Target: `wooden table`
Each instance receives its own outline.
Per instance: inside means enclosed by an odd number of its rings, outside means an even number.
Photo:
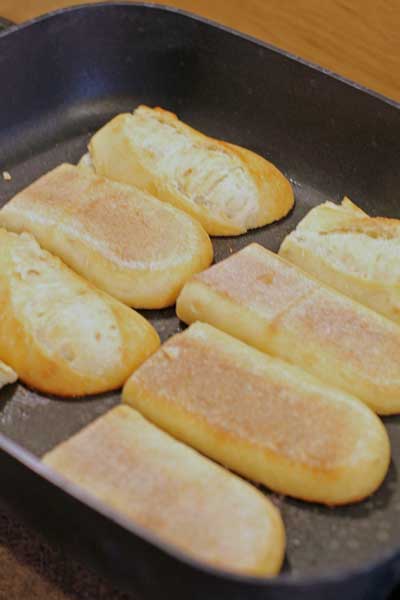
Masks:
[[[197,13],[257,37],[325,67],[400,102],[400,0],[169,0],[169,4]],[[128,596],[116,592],[111,585],[66,556],[61,549],[49,546],[40,536],[23,525],[4,508],[0,506],[0,600],[86,600],[128,600]],[[0,0],[0,16],[19,22],[57,8],[73,4],[79,4],[81,0]]]

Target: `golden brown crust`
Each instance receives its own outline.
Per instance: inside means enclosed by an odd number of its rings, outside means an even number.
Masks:
[[[43,392],[65,396],[77,396],[102,392],[120,387],[135,368],[159,346],[158,335],[149,323],[137,313],[96,288],[74,273],[59,260],[40,248],[33,238],[27,234],[17,235],[0,229],[0,309],[2,317],[0,327],[0,359],[5,361],[17,372],[22,381]]]
[[[162,432],[129,407],[119,406],[100,418],[69,440],[53,450],[44,457],[44,462],[138,525],[157,535],[160,540],[176,546],[196,559],[214,566],[250,575],[275,575],[279,570],[283,559],[285,540],[283,524],[278,512],[266,497],[246,483]]]
[[[17,232],[30,231],[43,247],[59,256],[72,268],[104,290],[126,303],[137,308],[160,308],[172,304],[184,283],[192,274],[207,267],[212,261],[212,246],[207,234],[198,223],[183,213],[138,190],[96,176],[71,165],[63,164],[47,174],[18,194],[0,212],[0,224],[10,230]]]
[[[400,413],[400,327],[376,313],[327,287],[283,259],[256,244],[252,244],[235,255],[193,278],[184,288],[177,302],[177,314],[184,321],[190,323],[196,320],[206,321],[260,349],[296,364],[325,381],[359,397],[379,414]]]
[[[390,452],[387,435],[379,419],[357,399],[323,383],[289,364],[261,353],[204,323],[196,323],[184,332],[173,337],[132,375],[124,387],[123,399],[155,423],[183,441],[245,476],[265,484],[275,491],[306,500],[334,504],[354,502],[370,494],[380,485],[388,469]]]
[[[97,173],[125,183],[132,184],[181,209],[200,221],[210,235],[238,235],[250,228],[259,227],[285,216],[293,206],[294,198],[291,185],[275,166],[249,150],[211,138],[182,123],[174,114],[159,108],[152,109],[140,105],[133,115],[125,114],[119,115],[97,132],[90,142],[89,150],[93,165]]]

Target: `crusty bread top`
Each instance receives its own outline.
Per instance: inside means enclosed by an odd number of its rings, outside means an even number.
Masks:
[[[296,230],[289,234],[288,239],[301,246],[309,248],[314,253],[325,260],[337,270],[356,276],[365,281],[372,281],[379,282],[383,285],[400,285],[400,220],[377,217],[373,218],[367,215],[347,199],[341,205],[337,205],[331,202],[327,202],[312,209],[297,226]]]
[[[94,376],[112,372],[122,359],[122,343],[120,329],[111,305],[112,299],[108,303],[99,291],[69,269],[57,258],[41,249],[33,237],[25,233],[19,235],[0,229],[0,263],[2,272],[0,277],[5,276],[15,318],[23,322],[25,330],[37,340],[43,350],[51,358],[67,362],[70,368],[84,374],[93,373]],[[2,298],[0,293],[0,311]]]
[[[13,369],[4,363],[5,362],[0,361],[0,389],[4,386],[8,384],[13,383],[18,379],[18,376]]]
[[[170,268],[182,262],[182,256],[201,239],[207,243],[207,235],[198,223],[185,213],[174,208],[133,187],[116,183],[69,164],[63,164],[39,179],[12,199],[0,212],[0,223],[7,227],[7,220],[9,216],[18,222],[18,214],[28,214],[30,219],[45,222],[60,228],[73,239],[79,239],[87,242],[94,247],[106,258],[123,267],[131,267],[137,269],[163,269],[166,265]]]
[[[193,202],[202,205],[214,214],[227,219],[240,227],[251,228],[258,211],[258,192],[255,183],[240,158],[227,151],[222,144],[190,128],[183,123],[172,113],[158,108],[153,109],[140,105],[134,112],[132,118],[132,133],[135,145],[144,153],[153,170],[158,172],[161,177],[168,178],[178,190]]]
[[[361,402],[345,393],[325,385],[299,368],[260,352],[211,326],[198,322],[169,340],[138,369],[131,377],[140,390],[150,390],[173,404],[177,404],[190,413],[206,420],[219,430],[224,437],[231,435],[311,468],[330,471],[367,458],[377,450],[373,440],[383,438],[377,417]]]
[[[205,560],[217,566],[251,572],[267,572],[272,565],[265,564],[270,543],[277,545],[276,556],[282,557],[283,540],[277,536],[278,515],[264,496],[252,487],[160,430],[131,408],[120,405],[98,419],[76,435],[46,455],[43,461],[89,491],[139,525],[151,530],[165,541],[175,544],[198,559]],[[273,569],[280,568],[275,558]]]
[[[159,198],[184,210],[200,221],[211,235],[238,235],[250,228],[259,227],[285,216],[293,206],[294,200],[293,190],[289,182],[275,166],[262,157],[247,149],[209,137],[180,121],[176,115],[162,109],[140,106],[131,114],[119,114],[96,133],[89,144],[89,148],[92,164],[83,156],[79,165],[86,170],[93,166],[97,173],[130,184],[134,184]]]
[[[270,326],[267,336],[274,336],[274,324],[278,330],[281,325],[300,340],[306,337],[307,343],[316,348],[320,347],[329,355],[340,356],[357,369],[361,369],[365,377],[373,377],[377,374],[382,385],[398,383],[400,379],[400,327],[384,317],[319,282],[294,265],[257,244],[251,244],[229,258],[194,276],[194,281],[199,281],[217,291],[224,296],[264,317]]]

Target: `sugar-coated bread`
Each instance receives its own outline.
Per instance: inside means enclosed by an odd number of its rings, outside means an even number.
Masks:
[[[358,501],[375,491],[385,477],[389,465],[390,449],[387,433],[378,417],[361,401],[335,388],[327,386],[301,369],[279,359],[269,356],[206,324],[198,322],[169,340],[130,377],[124,387],[123,399],[152,422],[203,453],[250,479],[263,483],[275,491],[302,499],[334,505]]]
[[[16,371],[22,381],[43,392],[65,396],[77,396],[102,392],[120,387],[135,368],[160,346],[158,335],[151,325],[139,314],[96,288],[64,265],[60,260],[41,248],[31,235],[24,233],[19,235],[0,228],[0,357]]]
[[[280,219],[286,215],[293,206],[294,198],[290,183],[275,166],[260,156],[244,148],[206,136],[183,123],[172,113],[162,109],[140,106],[131,114],[120,114],[108,123],[94,135],[89,145],[89,150],[93,168],[99,174],[124,183],[132,184],[185,211],[200,221],[210,235],[237,235]],[[83,162],[84,168],[90,168],[90,161],[84,157]]]
[[[207,322],[262,350],[299,366],[329,384],[342,389],[358,397],[380,414],[400,413],[400,326],[316,280],[294,265],[257,244],[253,244],[196,276],[185,285],[177,301],[177,314],[186,324],[198,320]]]
[[[213,253],[211,242],[207,234],[198,222],[183,212],[154,198],[138,189],[110,181],[86,170],[67,164],[63,164],[42,177],[14,197],[0,212],[0,225],[15,232],[27,231],[33,234],[42,247],[58,256],[70,267],[97,286],[128,305],[137,308],[162,308],[173,304],[184,283],[193,274],[209,266],[212,261]]]
[[[135,525],[143,528],[160,540],[211,566],[250,575],[275,575],[281,567],[285,546],[284,527],[278,511],[266,497],[250,485],[163,432],[129,407],[120,405],[98,419],[76,435],[44,456],[44,462],[121,514]]]
[[[4,362],[0,361],[0,389],[6,385],[12,383],[14,383],[18,378],[18,376],[13,369],[12,369],[7,365]]]
[[[296,229],[286,237],[280,249],[279,254],[325,283],[400,324],[400,220],[376,217],[370,217],[346,198],[341,205],[326,202],[312,209],[298,225]]]

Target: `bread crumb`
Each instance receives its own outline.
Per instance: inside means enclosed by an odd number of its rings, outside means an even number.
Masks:
[[[3,171],[2,175],[4,180],[6,181],[10,181],[12,179],[11,174],[7,171]]]

